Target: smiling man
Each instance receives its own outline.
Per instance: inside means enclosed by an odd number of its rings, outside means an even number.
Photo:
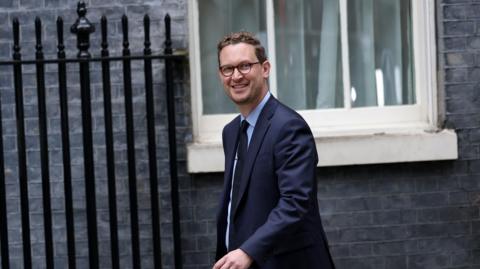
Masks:
[[[264,46],[249,32],[237,32],[224,37],[218,44],[219,75],[224,87],[225,92],[236,105],[241,114],[225,126],[222,134],[225,157],[225,168],[224,185],[217,220],[217,248],[215,269],[245,269],[249,268],[262,269],[329,269],[334,267],[320,218],[317,201],[316,165],[318,160],[315,144],[310,128],[298,113],[282,104],[270,94],[267,81],[270,70],[270,64],[266,56]]]

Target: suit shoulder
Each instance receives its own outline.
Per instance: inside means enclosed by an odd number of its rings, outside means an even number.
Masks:
[[[240,115],[237,116],[224,126],[223,131],[223,133],[227,132],[233,129],[235,129],[235,126],[239,126],[240,122]]]
[[[276,122],[285,124],[292,121],[297,121],[301,122],[306,125],[308,125],[301,115],[296,111],[291,108],[280,102],[279,103],[277,107],[275,115],[274,113],[275,120]]]

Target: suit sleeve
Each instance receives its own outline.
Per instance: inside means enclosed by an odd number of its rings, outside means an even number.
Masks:
[[[316,166],[318,160],[314,141],[310,129],[302,119],[294,119],[285,123],[278,134],[274,148],[275,172],[277,179],[280,196],[278,203],[268,216],[266,222],[256,230],[256,232],[239,247],[248,254],[260,265],[273,253],[274,247],[294,233],[303,217],[310,209],[312,205],[313,193],[316,188],[315,172]]]

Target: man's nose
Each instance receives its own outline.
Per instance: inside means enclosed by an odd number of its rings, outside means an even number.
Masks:
[[[243,78],[243,74],[237,69],[239,68],[234,68],[232,76],[233,79],[239,79]]]

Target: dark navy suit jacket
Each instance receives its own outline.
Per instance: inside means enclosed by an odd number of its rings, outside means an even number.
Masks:
[[[318,160],[315,144],[310,128],[298,113],[282,104],[272,96],[268,101],[260,114],[252,135],[242,175],[238,202],[231,206],[232,221],[229,246],[230,250],[240,248],[253,258],[254,262],[251,268],[272,269],[327,269],[334,268],[320,218],[317,200],[316,165]],[[225,167],[224,186],[217,221],[217,260],[228,252],[225,245],[226,220],[238,131],[240,127],[240,115],[224,127],[222,136],[225,156]]]

